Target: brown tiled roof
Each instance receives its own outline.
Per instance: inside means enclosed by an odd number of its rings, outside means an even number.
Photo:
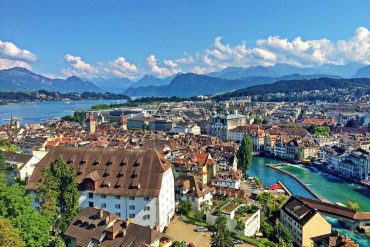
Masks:
[[[293,196],[283,205],[282,210],[298,223],[299,225],[303,226],[317,213],[316,209],[311,207],[307,205],[302,201],[298,198]]]
[[[33,156],[28,154],[17,153],[5,151],[3,152],[2,153],[5,161],[9,161],[22,163],[22,167],[21,165],[17,170],[19,171],[31,160]]]
[[[198,177],[192,176],[188,176],[184,175],[179,177],[175,180],[175,187],[180,187],[184,189],[190,189],[190,191],[186,194],[194,197],[199,198],[207,194],[212,192],[214,189],[204,184],[200,181]]]
[[[96,208],[88,207],[79,212],[72,221],[65,233],[66,236],[75,239],[78,246],[84,247],[89,245],[91,239],[100,240],[102,236],[106,233],[106,237],[100,242],[99,246],[105,247],[116,246],[125,246],[136,247],[150,245],[161,237],[160,233],[151,229],[148,227],[142,226],[122,220],[116,215]]]
[[[163,173],[172,167],[157,151],[150,149],[135,149],[113,148],[89,148],[67,147],[56,147],[49,152],[35,167],[34,171],[27,185],[28,189],[33,190],[37,189],[41,174],[43,168],[56,161],[59,156],[68,164],[73,166],[77,173],[78,177],[78,183],[81,184],[85,179],[89,178],[96,182],[94,193],[100,194],[124,195],[158,197],[160,191]]]

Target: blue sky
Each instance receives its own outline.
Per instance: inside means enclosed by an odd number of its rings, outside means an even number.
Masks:
[[[137,78],[147,73],[164,76],[180,72],[189,72],[206,73],[230,66],[271,65],[282,62],[302,66],[316,66],[329,63],[340,64],[351,62],[370,63],[369,31],[370,27],[370,0],[305,1],[292,0],[220,1],[179,1],[175,0],[161,1],[118,1],[74,0],[54,1],[0,0],[0,68],[15,66],[23,66],[43,74],[62,76],[74,74],[87,77],[102,76],[122,76]]]

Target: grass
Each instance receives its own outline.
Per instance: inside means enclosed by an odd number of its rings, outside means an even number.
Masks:
[[[241,240],[247,243],[252,244],[259,247],[278,247],[278,245],[271,241],[266,238],[260,238],[258,239],[241,235],[239,234],[232,233],[233,237]]]

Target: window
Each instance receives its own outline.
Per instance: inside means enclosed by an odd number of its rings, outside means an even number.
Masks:
[[[148,206],[146,206],[145,209],[145,211],[150,211],[150,207]]]
[[[119,218],[121,215],[118,211],[116,214]]]
[[[150,215],[144,215],[143,217],[143,221],[144,220],[150,219]]]
[[[135,214],[130,214],[129,218],[130,217],[131,218],[135,218]]]
[[[144,197],[145,202],[146,201],[149,201],[151,199],[148,197]]]
[[[135,205],[130,205],[129,208],[131,210],[135,210]]]
[[[94,203],[93,202],[89,202],[89,207],[94,207]]]
[[[106,198],[106,195],[101,195],[101,198],[104,199]]]
[[[104,203],[102,203],[101,206],[101,208],[106,208],[106,204]]]
[[[120,199],[120,197],[121,196],[117,195],[116,194],[115,199]]]
[[[130,195],[129,200],[135,200],[135,197],[131,196]]]
[[[116,209],[120,209],[120,204],[116,204],[115,207]]]
[[[93,198],[93,193],[90,192],[88,195],[89,198]]]

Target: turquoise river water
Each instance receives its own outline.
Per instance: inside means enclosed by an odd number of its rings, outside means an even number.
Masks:
[[[345,180],[320,171],[314,168],[308,168],[296,165],[292,165],[290,166],[283,166],[280,168],[294,175],[313,190],[317,194],[332,202],[339,202],[344,204],[350,200],[359,203],[361,211],[370,211],[370,190],[362,186],[349,182]],[[289,176],[267,166],[269,164],[275,164],[282,163],[282,161],[276,159],[256,156],[253,159],[252,165],[248,173],[248,176],[255,176],[260,178],[263,182],[265,187],[277,182],[277,180],[281,180],[294,195],[304,196],[310,198],[314,197],[301,185],[295,180]],[[341,227],[335,219],[329,218],[327,219],[332,225],[334,230],[337,230],[343,234],[346,234],[362,246],[370,246],[370,238],[362,234],[355,233]]]

